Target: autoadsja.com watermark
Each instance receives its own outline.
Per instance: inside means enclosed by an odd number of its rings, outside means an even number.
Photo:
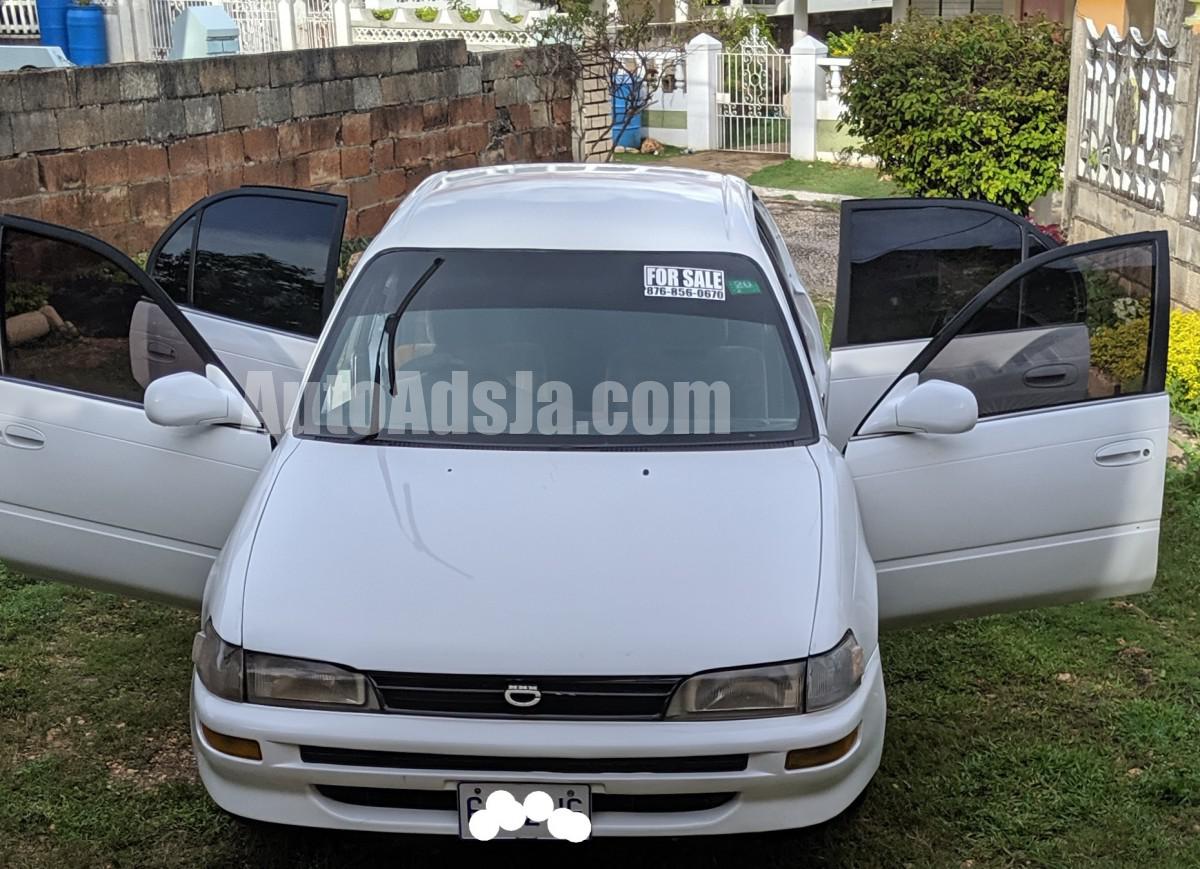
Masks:
[[[283,418],[300,395],[299,432],[339,435],[471,434],[500,435],[593,436],[685,434],[729,434],[731,427],[731,392],[726,381],[641,381],[631,386],[611,379],[596,384],[582,403],[577,401],[577,390],[561,379],[536,382],[532,371],[516,371],[511,378],[472,380],[468,372],[455,370],[448,379],[432,379],[420,374],[400,373],[392,384],[361,381],[351,384],[348,377],[336,374],[322,383],[280,384],[272,372],[250,372],[245,383],[247,399],[262,412],[267,425],[277,430],[286,422]]]

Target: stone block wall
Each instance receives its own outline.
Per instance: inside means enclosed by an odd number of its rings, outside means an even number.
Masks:
[[[281,185],[342,193],[349,198],[347,237],[375,234],[408,190],[435,171],[508,162],[572,160],[573,81],[547,73],[538,56],[556,49],[521,49],[477,55],[468,53],[462,40],[344,47],[172,62],[128,64],[0,75],[0,212],[33,217],[93,233],[132,253],[148,250],[164,227],[191,203],[211,193],[247,184]]]

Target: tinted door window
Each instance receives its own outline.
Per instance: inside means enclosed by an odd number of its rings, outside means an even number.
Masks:
[[[197,218],[193,216],[172,233],[160,250],[154,264],[152,276],[174,301],[183,304],[190,304],[189,275],[191,264],[191,255]]]
[[[6,227],[0,247],[0,293],[4,300],[6,342],[1,371],[4,376],[70,389],[111,399],[141,403],[146,385],[160,376],[186,370],[204,374],[204,366],[197,352],[156,303],[147,297],[135,279],[113,261],[78,244]]]
[[[322,322],[322,311],[329,269],[331,240],[339,238],[338,209],[329,204],[260,196],[236,196],[215,202],[203,209],[197,243],[191,303],[199,309],[239,320],[311,336],[319,332]]]
[[[843,337],[837,344],[855,345],[931,338],[948,320],[992,280],[1022,260],[1023,227],[1011,218],[982,209],[927,206],[916,208],[871,208],[851,211],[843,253],[849,260],[849,292],[837,301],[847,311]]]
[[[1140,393],[1147,389],[1152,299],[1156,280],[1154,244],[1148,242],[1057,259],[1035,270],[1001,291],[938,353],[921,374],[922,380],[939,379],[960,383],[975,392],[981,416]],[[1040,324],[1035,317],[1023,319],[1021,328],[995,332],[977,327],[980,322],[1011,321],[1028,307],[1051,320]],[[1069,291],[1077,306],[1068,312],[1059,305]]]

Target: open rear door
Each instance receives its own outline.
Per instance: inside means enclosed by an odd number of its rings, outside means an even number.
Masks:
[[[943,328],[906,367],[846,447],[845,455],[856,484],[867,541],[877,566],[881,621],[892,623],[969,615],[1147,590],[1155,577],[1170,408],[1164,389],[1170,298],[1167,234],[1156,231],[1065,247],[1036,256],[992,281]],[[950,381],[968,389],[978,407],[978,423],[956,434],[931,434],[900,404],[920,383]]]
[[[193,204],[166,231],[150,252],[146,270],[168,293],[233,374],[276,435],[287,418],[316,339],[334,303],[342,237],[347,207],[345,196],[271,187],[245,187],[219,193]]]
[[[920,199],[851,200],[842,204],[838,282],[831,345],[831,381],[827,416],[830,439],[840,448],[863,416],[900,372],[945,323],[991,281],[1023,260],[1056,247],[1057,243],[1011,212],[988,203],[962,200]]]

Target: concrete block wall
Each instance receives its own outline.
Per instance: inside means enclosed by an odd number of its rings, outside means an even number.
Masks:
[[[146,251],[169,222],[196,199],[244,184],[283,185],[342,193],[349,198],[347,237],[375,234],[406,192],[435,171],[508,162],[572,160],[573,82],[545,72],[545,64],[529,62],[550,49],[524,49],[475,55],[459,40],[344,47],[175,62],[128,64],[0,75],[0,212],[38,218],[96,234],[130,253]]]

